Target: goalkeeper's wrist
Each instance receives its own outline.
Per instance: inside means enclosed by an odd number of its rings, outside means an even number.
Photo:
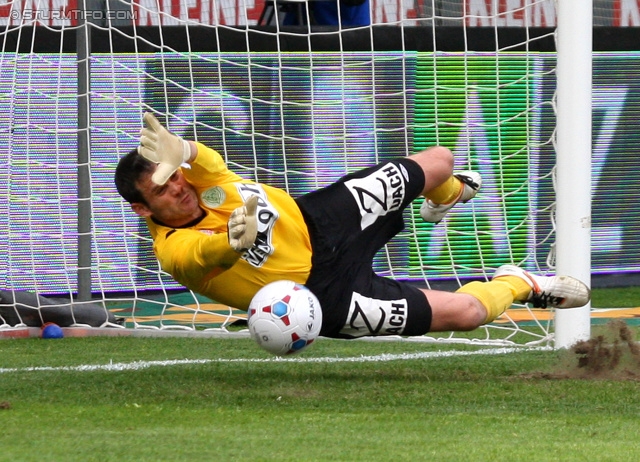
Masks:
[[[188,141],[181,138],[180,139],[181,143],[182,141],[183,155],[183,163],[189,163],[191,160],[192,154],[192,150],[191,145]]]

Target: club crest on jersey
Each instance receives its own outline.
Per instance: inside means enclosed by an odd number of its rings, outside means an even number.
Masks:
[[[226,194],[222,188],[218,186],[214,186],[203,191],[200,196],[202,203],[207,207],[211,208],[215,208],[219,206],[224,202],[226,198]]]
[[[393,211],[400,209],[405,196],[406,187],[405,187],[408,176],[403,166],[392,163],[387,163],[364,178],[356,178],[346,181],[345,185],[353,196],[360,210],[361,220],[361,229],[365,229],[376,221],[379,216],[383,216]]]

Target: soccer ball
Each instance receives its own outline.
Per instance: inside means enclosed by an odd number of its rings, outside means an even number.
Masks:
[[[312,292],[305,286],[288,280],[283,280],[270,283],[261,288],[252,299],[248,311],[248,326],[251,337],[264,349],[276,355],[281,356],[299,352],[309,345],[318,337],[322,322],[322,311],[318,300]]]

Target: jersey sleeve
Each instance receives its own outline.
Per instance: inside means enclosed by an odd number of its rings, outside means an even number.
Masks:
[[[233,250],[228,244],[227,234],[206,234],[200,231],[191,229],[170,230],[165,236],[157,238],[154,244],[154,249],[163,270],[169,273],[180,283],[196,290],[200,285],[230,268],[239,260],[241,254]]]
[[[189,168],[183,168],[182,171],[188,181],[196,188],[206,188],[213,184],[222,184],[231,182],[242,181],[240,176],[228,169],[227,165],[221,155],[216,151],[200,143],[196,143],[197,149],[197,155],[194,161],[192,161]]]

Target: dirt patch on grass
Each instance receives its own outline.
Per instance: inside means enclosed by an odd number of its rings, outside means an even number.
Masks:
[[[588,340],[579,342],[562,355],[559,367],[554,372],[527,374],[532,378],[563,379],[619,380],[627,380],[640,381],[640,345],[635,341],[633,332],[623,320],[613,320],[606,325],[603,333]]]

